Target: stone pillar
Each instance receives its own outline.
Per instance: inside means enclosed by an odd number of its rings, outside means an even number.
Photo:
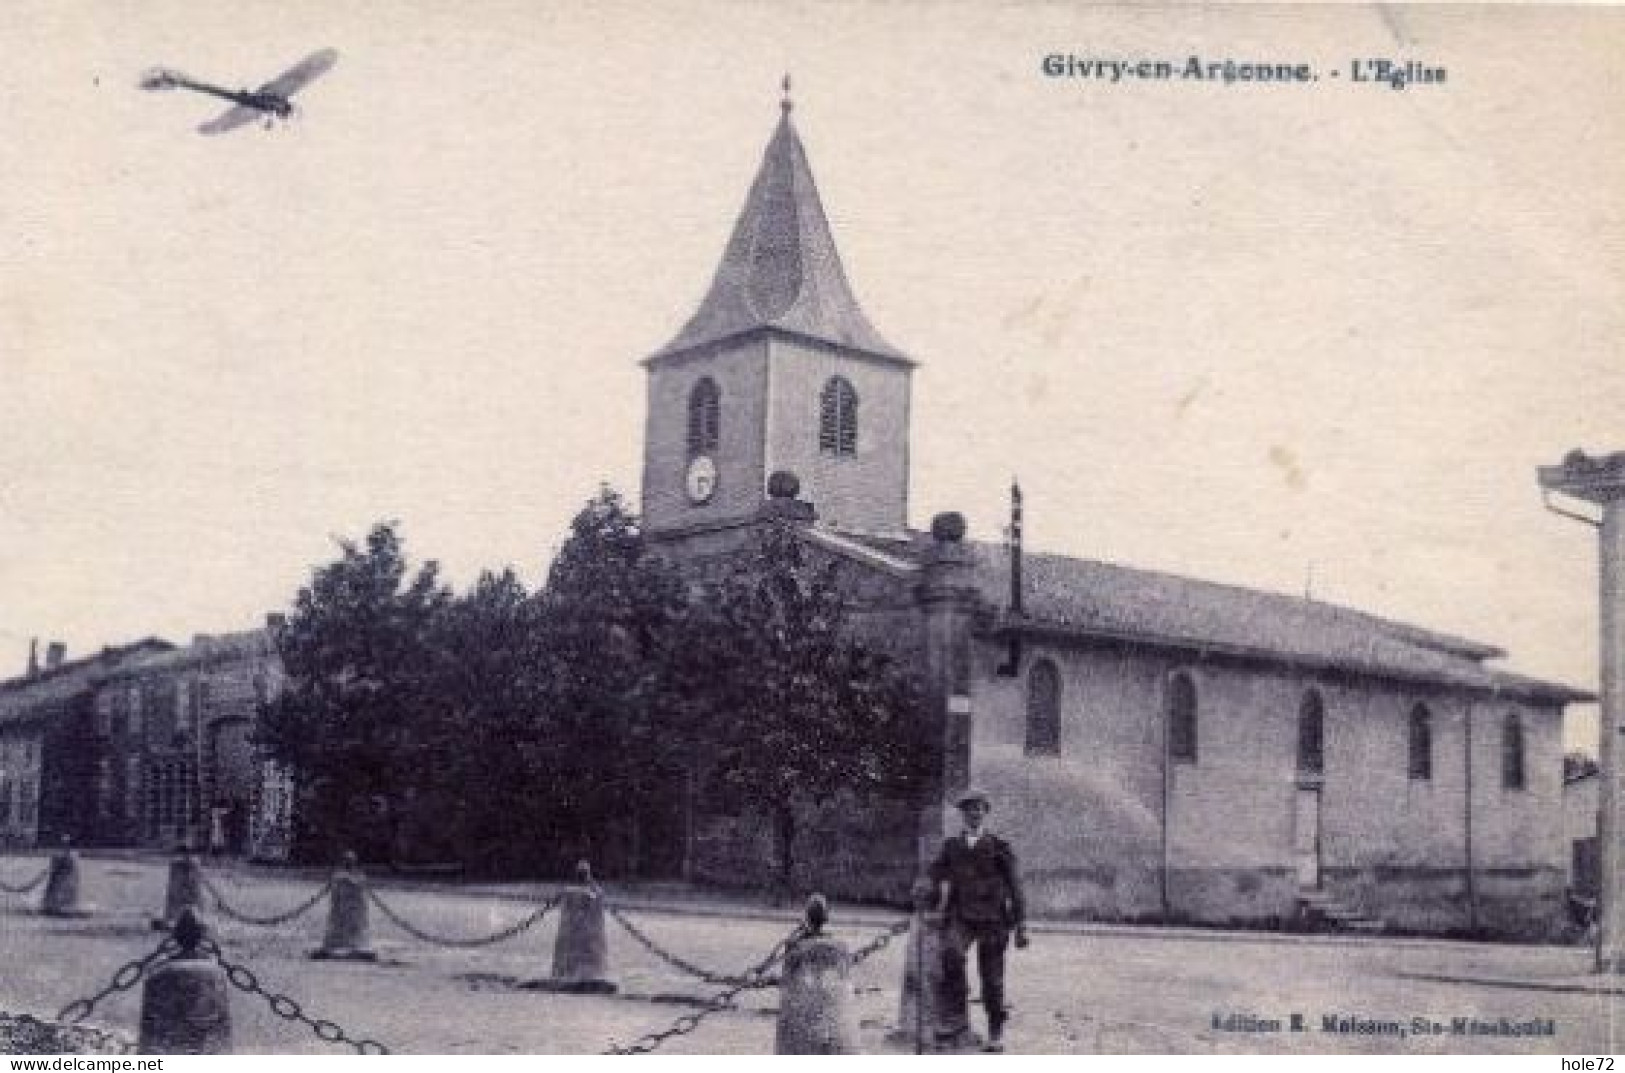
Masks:
[[[577,885],[560,894],[559,911],[560,917],[555,941],[551,977],[522,985],[531,989],[570,993],[614,994],[618,986],[609,978],[608,951],[603,894],[593,879],[587,861],[577,864]]]
[[[918,859],[923,866],[934,858],[944,834],[944,802],[950,794],[970,784],[972,713],[970,690],[971,668],[970,620],[980,601],[974,577],[973,553],[963,543],[966,527],[963,516],[947,512],[934,517],[931,528],[933,543],[925,553],[916,599],[923,615],[926,713],[941,745],[942,760],[935,786],[922,803],[918,829]]]
[[[339,868],[332,877],[329,898],[329,913],[322,946],[310,955],[314,960],[376,961],[378,955],[371,949],[369,909],[364,875],[360,872],[355,853],[346,852]]]
[[[68,844],[68,840],[64,837],[62,849],[51,858],[46,884],[41,903],[41,912],[46,916],[73,917],[88,915],[89,911],[80,901],[80,863],[77,855]]]
[[[206,933],[194,910],[185,908],[177,920],[173,934],[182,949],[176,958],[155,968],[143,983],[138,1050],[143,1054],[233,1054],[227,983],[223,969],[203,955],[197,946]]]
[[[961,1008],[956,1016],[945,1013],[944,1006],[948,998],[943,977],[944,948],[947,941],[945,916],[935,911],[936,896],[934,888],[928,879],[920,877],[911,891],[914,911],[906,949],[897,1028],[889,1036],[890,1042],[916,1054],[930,1053],[938,1048],[938,1037],[968,1027],[968,1009]]]
[[[854,987],[851,978],[851,956],[847,946],[822,932],[828,904],[816,894],[808,906],[809,933],[791,944],[784,957],[774,1052],[781,1055],[860,1054]]]
[[[1625,908],[1620,897],[1625,890],[1621,839],[1625,832],[1620,811],[1625,795],[1621,782],[1625,727],[1625,451],[1594,459],[1577,450],[1569,453],[1558,467],[1540,467],[1539,478],[1542,489],[1592,503],[1601,509],[1598,543],[1600,712],[1599,721],[1599,807],[1598,828],[1599,870],[1597,971],[1625,975]]]
[[[166,930],[174,925],[184,910],[190,908],[201,914],[202,894],[201,865],[191,851],[184,851],[170,864],[163,915],[152,922],[153,929]]]
[[[1621,786],[1622,736],[1625,732],[1625,498],[1615,497],[1608,502],[1600,532],[1599,562],[1600,584],[1600,659],[1601,683],[1599,771],[1599,929],[1597,967],[1600,972],[1625,973],[1625,875],[1621,841],[1625,836],[1620,809],[1625,796]]]

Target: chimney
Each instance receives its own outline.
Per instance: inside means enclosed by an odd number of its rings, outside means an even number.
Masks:
[[[66,645],[59,641],[53,641],[48,644],[46,656],[45,671],[52,671],[58,669],[64,662],[66,655]]]
[[[1010,590],[1006,615],[1014,621],[1024,617],[1023,590],[1023,499],[1018,480],[1013,477],[1010,492],[1010,522],[1007,533],[1010,562]],[[1009,634],[1006,661],[994,669],[999,677],[1016,677],[1020,672],[1022,653],[1022,638],[1018,630],[1012,629]]]
[[[268,612],[265,617],[265,624],[267,629],[274,632],[285,628],[287,624],[287,617],[285,613],[281,612]]]
[[[26,677],[30,679],[37,677],[40,672],[40,666],[38,658],[38,638],[33,638],[30,642],[29,656],[26,673]]]

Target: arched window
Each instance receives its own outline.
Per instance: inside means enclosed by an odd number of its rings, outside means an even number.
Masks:
[[[1419,703],[1412,708],[1409,718],[1408,776],[1414,780],[1430,780],[1432,771],[1432,735],[1431,714],[1426,705]]]
[[[691,391],[689,402],[688,447],[690,457],[714,452],[719,445],[720,412],[720,391],[715,381],[705,376],[697,382]]]
[[[1060,755],[1060,717],[1062,684],[1059,673],[1054,663],[1046,658],[1034,662],[1028,674],[1027,718],[1026,729],[1026,754],[1031,755]]]
[[[1502,780],[1504,788],[1520,790],[1525,787],[1525,746],[1524,733],[1520,717],[1517,712],[1508,712],[1503,723],[1502,746]]]
[[[1298,721],[1297,770],[1300,774],[1319,775],[1324,773],[1324,703],[1318,690],[1310,689],[1301,702]]]
[[[1179,671],[1169,679],[1166,695],[1167,751],[1170,760],[1187,763],[1196,763],[1198,748],[1198,709],[1196,689],[1189,675]]]
[[[858,412],[858,396],[852,385],[846,379],[836,376],[827,381],[820,395],[820,431],[819,444],[821,453],[838,456],[852,456],[856,451]]]

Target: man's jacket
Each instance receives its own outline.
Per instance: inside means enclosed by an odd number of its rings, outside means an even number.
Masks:
[[[947,839],[930,869],[930,877],[936,884],[947,883],[949,890],[947,910],[951,918],[970,924],[995,924],[1007,927],[1023,925],[1025,916],[1024,901],[1014,852],[1008,843],[992,834],[983,833],[972,847],[963,834]]]

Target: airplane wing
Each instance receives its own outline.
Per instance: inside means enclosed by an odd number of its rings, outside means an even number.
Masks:
[[[257,92],[287,98],[331,68],[339,57],[336,50],[329,48],[313,53],[296,65],[259,88]]]
[[[236,105],[220,115],[198,127],[199,133],[210,135],[220,134],[263,119],[266,114],[259,110],[241,105]]]

